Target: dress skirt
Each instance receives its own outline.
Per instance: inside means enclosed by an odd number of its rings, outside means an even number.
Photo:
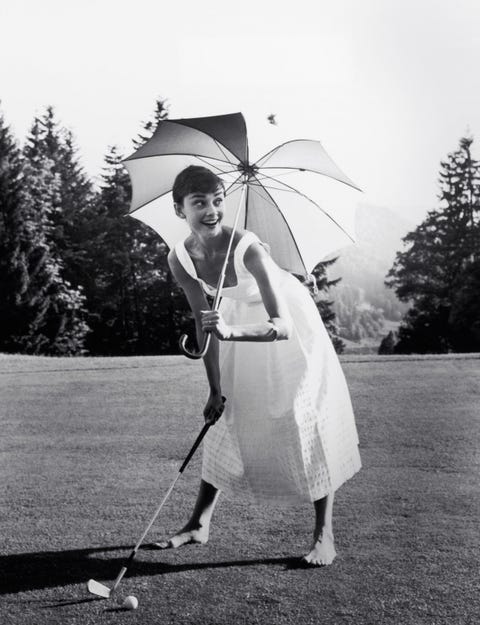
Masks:
[[[260,503],[290,504],[317,500],[336,490],[360,469],[361,463],[358,448],[358,437],[348,387],[337,355],[316,307],[308,291],[295,277],[283,272],[281,286],[291,316],[293,328],[290,339],[276,342],[220,342],[221,391],[227,398],[224,414],[207,434],[204,444],[202,478],[230,496]],[[225,296],[220,309],[227,323],[237,325],[258,323],[266,320],[266,312],[260,297],[237,299]]]

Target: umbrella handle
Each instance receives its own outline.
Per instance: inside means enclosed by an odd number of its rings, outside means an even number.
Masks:
[[[243,177],[242,190],[235,217],[226,253],[225,261],[224,261],[217,285],[216,292],[212,308],[213,311],[218,310],[220,304],[222,291],[225,279],[227,266],[235,234],[237,228],[243,200],[246,192],[246,176]],[[185,356],[191,359],[199,359],[204,357],[208,350],[211,338],[211,333],[208,333],[205,337],[203,344],[199,352],[191,352],[187,349],[186,344],[188,338],[187,334],[181,335],[179,343],[181,350]]]
[[[208,333],[205,338],[201,350],[198,352],[193,352],[189,351],[186,345],[188,339],[188,335],[184,334],[180,337],[179,343],[181,351],[187,358],[194,359],[199,359],[203,358],[208,350],[212,334]]]

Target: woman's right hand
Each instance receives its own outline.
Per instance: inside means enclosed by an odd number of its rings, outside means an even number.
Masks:
[[[203,412],[205,419],[205,423],[213,424],[219,419],[223,412],[225,404],[225,398],[220,394],[214,394],[210,393],[209,397],[206,404]]]

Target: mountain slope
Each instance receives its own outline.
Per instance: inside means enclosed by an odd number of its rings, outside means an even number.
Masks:
[[[338,252],[338,260],[329,270],[329,279],[342,278],[341,282],[331,291],[330,296],[334,304],[340,336],[350,342],[366,341],[371,345],[379,343],[381,338],[400,321],[409,306],[397,300],[393,291],[384,286],[385,276],[392,265],[397,251],[402,249],[402,237],[416,227],[414,223],[387,208],[363,204],[358,206],[356,217],[357,243]]]

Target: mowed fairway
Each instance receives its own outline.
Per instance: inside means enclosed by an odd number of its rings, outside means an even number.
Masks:
[[[479,563],[480,559],[480,355],[454,357],[342,357],[342,363],[351,391],[361,443],[363,470],[337,492],[334,511],[338,559],[327,569],[307,570],[295,566],[309,544],[313,516],[309,505],[293,508],[254,507],[222,498],[216,512],[209,545],[166,551],[141,550],[131,572],[120,585],[118,595],[107,602],[88,595],[86,583],[90,577],[110,584],[176,474],[179,466],[202,425],[200,414],[206,391],[202,365],[180,357],[56,359],[0,356],[1,501],[0,623],[63,624],[132,623],[212,625],[227,624],[477,625],[480,621]],[[201,455],[195,455],[146,541],[158,539],[179,528],[188,517],[198,486]],[[121,610],[118,603],[128,594],[136,594],[141,605],[134,613]]]

